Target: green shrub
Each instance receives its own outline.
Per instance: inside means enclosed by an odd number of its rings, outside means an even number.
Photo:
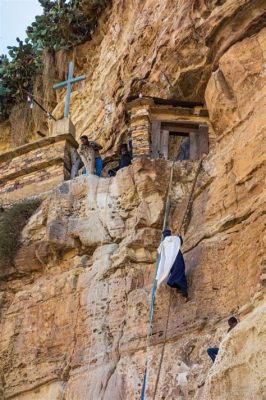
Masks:
[[[45,48],[52,52],[62,49],[69,49],[76,45],[83,43],[90,38],[96,27],[98,18],[104,8],[111,0],[85,0],[87,13],[84,13],[83,8],[84,0],[57,0],[53,1],[49,0],[38,0],[43,8],[43,14],[40,16],[36,16],[35,21],[28,27],[26,32],[28,36],[24,43],[17,37],[18,46],[9,47],[9,59],[4,55],[0,56],[0,119],[3,120],[8,117],[11,105],[26,99],[26,92],[31,92],[33,87],[33,80],[36,73],[40,72],[42,67],[41,58],[42,51]]]
[[[60,49],[68,49],[89,39],[95,28],[97,23],[97,17],[107,3],[108,0],[92,0],[88,2],[90,9],[89,14],[85,14],[81,8],[82,0],[73,0],[68,2],[65,0],[55,1],[43,0],[39,0],[43,8],[43,15],[37,17],[30,27],[27,28],[27,34],[33,44],[34,48],[38,50],[45,48],[56,51]]]
[[[21,233],[24,227],[29,219],[40,205],[40,201],[34,200],[36,201],[27,201],[15,204],[10,208],[5,210],[0,213],[0,268],[8,265],[12,265],[14,258],[19,247]]]
[[[10,59],[5,55],[0,56],[0,119],[3,120],[8,116],[8,111],[11,105],[24,100],[26,96],[26,91],[32,91],[33,81],[33,77],[39,69],[41,71],[41,53],[34,50],[32,45],[27,38],[24,44],[19,38],[17,38],[18,46],[8,46]]]

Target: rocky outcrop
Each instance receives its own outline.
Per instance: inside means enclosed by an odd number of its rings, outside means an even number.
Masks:
[[[137,399],[140,395],[146,357],[148,357],[148,378],[147,397],[152,399],[164,338],[169,299],[171,293],[170,317],[166,337],[165,351],[160,375],[157,397],[201,399],[206,375],[211,365],[206,353],[207,346],[219,344],[221,335],[226,328],[225,318],[230,312],[239,310],[245,300],[256,294],[250,308],[258,306],[263,300],[263,292],[254,293],[260,279],[257,273],[250,275],[245,285],[234,278],[233,271],[237,270],[239,279],[240,269],[249,264],[244,261],[235,265],[226,263],[232,250],[219,250],[219,263],[223,268],[219,279],[218,261],[212,262],[222,236],[214,217],[211,232],[193,250],[189,249],[189,233],[185,238],[185,255],[190,284],[190,301],[186,304],[181,296],[165,287],[157,292],[152,341],[147,349],[147,327],[150,292],[154,271],[155,251],[159,241],[171,164],[165,161],[136,160],[131,167],[119,171],[115,178],[81,177],[62,184],[51,193],[23,230],[21,248],[15,260],[16,271],[3,286],[1,352],[3,395],[6,399],[28,400],[32,398],[49,399]],[[177,223],[177,209],[181,213],[193,183],[197,166],[192,162],[178,162],[173,174],[171,226]],[[197,197],[207,189],[203,178],[208,171],[204,165],[197,186]],[[189,230],[198,220],[193,207]],[[240,288],[242,296],[230,296],[230,284],[234,292]],[[222,234],[230,237],[233,233],[229,224]],[[223,389],[224,398],[228,389]],[[211,380],[211,388],[216,384]],[[233,360],[228,356],[227,363]]]
[[[144,366],[149,292],[153,274],[156,250],[160,237],[165,199],[171,164],[164,161],[135,161],[132,167],[119,171],[115,178],[101,179],[95,176],[81,177],[64,183],[51,193],[28,223],[22,234],[23,244],[15,259],[16,273],[21,277],[21,281],[12,280],[6,284],[9,297],[4,303],[4,314],[2,328],[1,352],[3,390],[5,398],[24,398],[29,391],[29,397],[39,386],[44,399],[51,390],[54,396],[64,388],[66,398],[120,398],[120,392],[132,398],[138,395],[139,391],[132,376],[126,385],[126,375],[120,373],[130,361],[132,372],[140,383]],[[177,205],[181,203],[193,182],[195,167],[192,162],[177,163],[174,173],[175,191],[173,199]],[[46,390],[41,386],[46,385]]]
[[[49,136],[48,121],[47,114],[38,106],[34,104],[32,109],[25,96],[24,101],[13,106],[10,111],[9,119],[3,122],[0,122],[0,153],[37,140],[45,136]],[[51,88],[58,75],[58,71],[55,71],[55,65],[54,56],[44,51],[43,56],[43,70],[41,74],[37,74],[34,80],[34,88],[32,93],[37,102],[48,112],[52,111],[56,104],[55,99],[55,91]]]
[[[113,154],[126,128],[125,121],[125,105],[127,97],[140,94],[168,98],[177,98],[183,100],[204,101],[204,93],[212,71],[216,70],[222,55],[234,44],[259,32],[265,25],[265,7],[264,0],[214,0],[210,1],[200,0],[192,0],[180,2],[169,0],[163,3],[159,0],[130,0],[126,2],[119,0],[112,0],[112,7],[108,7],[100,19],[98,27],[91,40],[69,52],[59,51],[54,57],[48,54],[44,56],[45,66],[42,77],[35,84],[35,94],[49,112],[54,107],[56,94],[58,104],[54,110],[56,118],[62,118],[64,105],[64,90],[55,94],[51,88],[54,81],[65,79],[66,65],[69,60],[75,60],[75,74],[86,74],[86,81],[73,88],[71,106],[71,117],[77,128],[78,136],[85,132],[89,132],[92,139],[98,140],[104,147],[105,155]],[[33,128],[23,134],[36,140],[36,130],[47,132],[47,127],[43,120],[45,116],[37,108],[33,109],[31,119]],[[83,5],[85,10],[91,6],[85,1]],[[11,135],[14,135],[15,127],[11,126]],[[14,147],[15,142],[9,144]]]
[[[230,393],[231,398],[236,400],[245,399],[263,399],[265,396],[265,383],[262,378],[263,378],[266,365],[265,349],[266,335],[266,329],[265,325],[266,317],[266,305],[264,304],[255,309],[245,320],[238,325],[226,339],[222,342],[217,360],[210,372],[205,387],[204,400],[210,400],[215,399],[220,400],[224,400],[224,393]]]
[[[213,1],[169,2],[151,1],[113,2],[113,8],[108,11],[110,18],[101,20],[98,35],[90,42],[75,49],[76,73],[83,72],[88,76],[84,86],[73,93],[71,113],[80,133],[90,128],[105,147],[106,154],[113,152],[124,129],[124,100],[129,94],[141,92],[166,97],[174,94],[185,99],[205,98],[217,139],[207,157],[203,161],[186,219],[183,250],[186,262],[190,300],[187,304],[176,292],[164,286],[157,293],[151,342],[147,341],[148,312],[157,246],[159,242],[171,164],[161,160],[137,160],[128,168],[120,170],[115,178],[80,177],[63,183],[50,193],[23,231],[21,247],[15,260],[15,266],[1,283],[1,332],[0,353],[2,397],[6,399],[27,400],[140,399],[146,357],[148,361],[147,399],[154,398],[155,382],[159,378],[156,399],[222,400],[243,399],[262,400],[265,377],[265,265],[263,255],[263,240],[265,208],[263,194],[265,171],[263,152],[265,129],[265,29],[262,29],[264,6],[263,1]],[[197,167],[193,162],[175,164],[169,225],[178,233]],[[222,342],[217,362],[213,366],[206,353],[207,346],[220,346],[221,336],[227,331],[226,320],[233,313],[242,321]],[[159,377],[158,372],[164,342],[164,354]],[[61,100],[55,112],[61,116],[62,104]],[[166,330],[168,310],[169,322]]]
[[[76,125],[78,135],[86,132],[103,145],[106,156],[113,153],[126,129],[124,114],[126,99],[130,96],[139,94],[167,98],[175,98],[183,100],[204,101],[204,94],[210,76],[217,68],[221,57],[230,47],[261,30],[265,24],[265,5],[263,0],[211,1],[192,0],[180,2],[169,0],[162,2],[158,0],[130,0],[126,2],[115,0],[112,6],[103,16],[99,24],[98,31],[90,42],[77,47],[73,53],[67,55],[65,60],[75,58],[76,74],[85,74],[87,78],[72,94],[71,117]],[[57,94],[58,105],[55,110],[55,116],[62,117],[64,92]],[[62,53],[56,60],[61,65]]]

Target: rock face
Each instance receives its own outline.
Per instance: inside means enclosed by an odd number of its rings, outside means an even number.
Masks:
[[[210,1],[200,0],[179,1],[169,0],[163,2],[159,0],[129,0],[125,2],[114,0],[111,7],[99,23],[99,31],[91,41],[75,48],[74,54],[65,55],[65,60],[75,58],[76,74],[85,74],[87,78],[72,94],[71,117],[77,128],[78,135],[87,132],[104,146],[105,156],[114,151],[120,137],[124,134],[126,129],[124,116],[126,99],[130,96],[139,94],[167,98],[177,98],[183,100],[204,101],[205,88],[212,73],[217,69],[221,56],[235,43],[253,35],[265,26],[265,5],[263,0],[214,0]],[[64,104],[64,92],[58,94],[58,105],[54,111],[57,118],[62,117]],[[57,57],[57,64],[62,66],[62,54]]]
[[[185,303],[179,294],[165,286],[157,292],[152,335],[149,343],[147,339],[149,303],[157,247],[159,243],[171,164],[162,160],[135,160],[132,166],[118,172],[115,178],[80,177],[62,184],[47,197],[24,229],[20,248],[15,259],[15,269],[8,271],[1,283],[1,324],[0,347],[1,395],[3,399],[30,400],[140,399],[146,358],[148,362],[147,399],[226,400],[261,400],[265,394],[265,266],[263,255],[263,239],[265,204],[263,193],[265,170],[263,151],[265,144],[265,65],[266,35],[262,17],[265,7],[264,1],[192,1],[188,2],[134,1],[121,2],[117,0],[100,25],[98,37],[74,50],[77,69],[86,73],[87,79],[82,90],[73,93],[72,114],[80,132],[90,127],[108,152],[124,131],[123,100],[130,94],[138,92],[166,97],[173,93],[183,99],[202,99],[204,95],[216,136],[216,142],[202,164],[184,226],[184,253],[189,283],[189,302]],[[169,224],[175,232],[179,232],[198,167],[194,162],[176,162],[174,169]],[[207,347],[219,346],[223,335],[227,330],[226,319],[233,314],[239,317],[240,323],[222,342],[217,360],[213,366],[206,353]],[[165,342],[164,353],[159,376],[160,359]],[[60,115],[62,102],[55,111]]]
[[[22,237],[23,245],[17,255],[15,262],[17,272],[22,275],[23,288],[16,287],[17,294],[7,301],[3,320],[1,349],[4,368],[4,394],[7,399],[48,382],[53,381],[53,390],[47,384],[47,391],[52,390],[53,397],[63,384],[66,398],[120,398],[120,393],[131,398],[138,396],[139,390],[134,378],[119,372],[129,366],[140,384],[145,354],[148,302],[156,254],[155,250],[160,239],[160,233],[171,164],[164,161],[146,161],[135,161],[133,166],[118,172],[116,178],[100,179],[96,176],[82,177],[64,183],[50,195],[24,229]],[[174,175],[175,189],[173,200],[177,206],[183,201],[193,182],[195,167],[191,161],[175,165]],[[28,281],[27,273],[34,272],[33,280]],[[42,388],[42,396],[49,396]],[[54,380],[58,380],[58,386],[54,385]],[[131,359],[131,352],[136,355]]]
[[[265,347],[266,335],[266,329],[265,325],[266,317],[266,304],[260,306],[255,310],[241,323],[234,330],[221,345],[221,351],[214,366],[210,372],[205,387],[204,400],[213,399],[221,400],[224,399],[224,392],[230,393],[231,397],[236,400],[245,398],[256,399],[265,399],[265,383],[262,379],[262,372],[266,367]]]

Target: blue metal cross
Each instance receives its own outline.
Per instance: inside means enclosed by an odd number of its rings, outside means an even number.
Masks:
[[[73,62],[70,62],[69,65],[68,73],[68,77],[66,81],[58,83],[54,85],[53,84],[53,89],[58,89],[62,88],[66,86],[67,87],[65,103],[64,112],[64,118],[67,118],[69,113],[70,100],[71,90],[71,85],[80,81],[85,80],[86,76],[84,75],[83,75],[79,77],[73,78],[73,74],[74,66]]]

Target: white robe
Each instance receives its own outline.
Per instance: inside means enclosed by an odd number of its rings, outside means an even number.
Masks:
[[[167,279],[169,275],[172,266],[180,249],[181,243],[181,239],[177,236],[167,236],[161,243],[157,251],[160,256],[160,260],[156,276],[157,283],[157,287],[159,287],[161,283],[164,283]]]

